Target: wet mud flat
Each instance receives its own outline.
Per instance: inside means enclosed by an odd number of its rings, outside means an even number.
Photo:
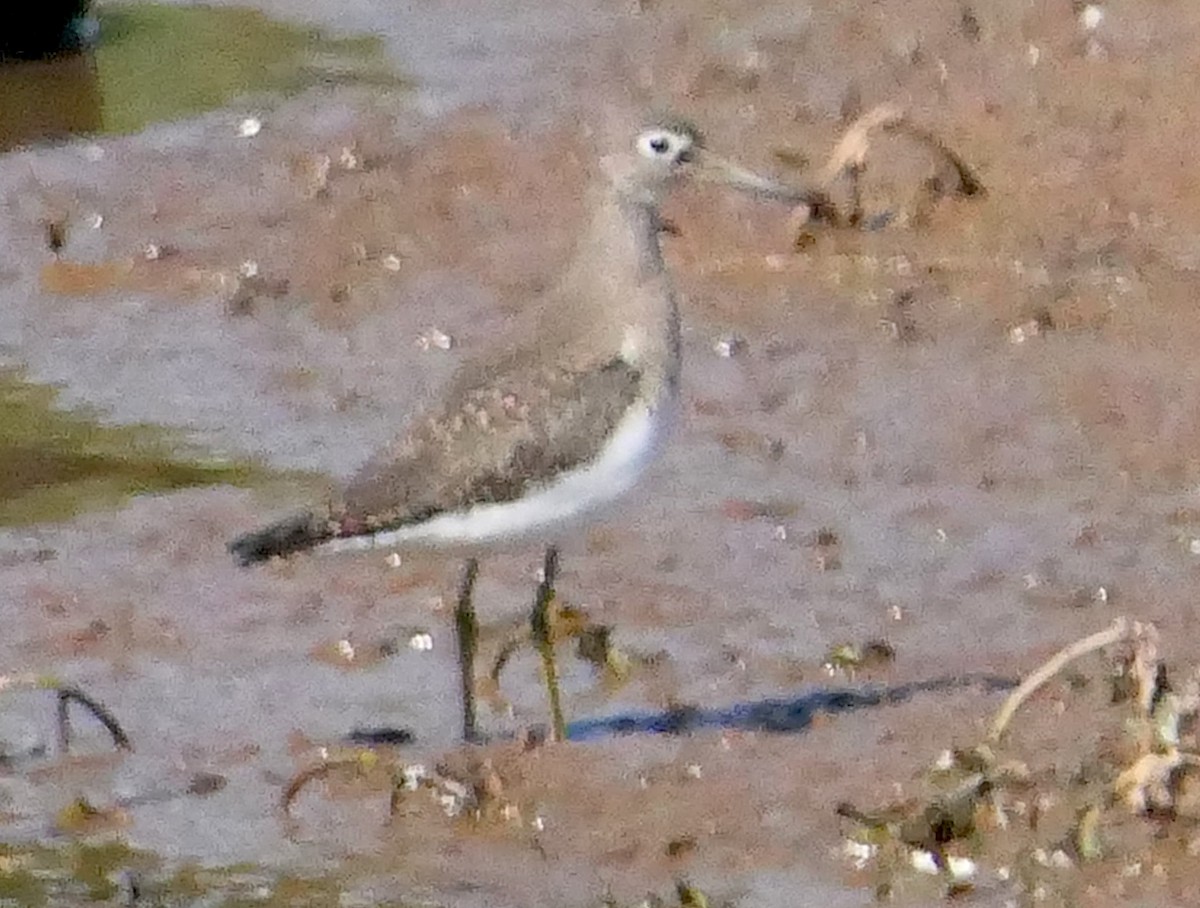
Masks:
[[[429,557],[306,559],[245,573],[229,563],[224,542],[351,471],[471,356],[516,322],[568,255],[597,143],[613,142],[605,107],[673,106],[703,125],[713,148],[797,181],[813,178],[849,122],[878,102],[897,102],[976,167],[987,195],[922,204],[930,160],[900,138],[875,143],[860,178],[867,229],[810,230],[798,245],[787,211],[696,191],[673,201],[668,255],[686,318],[685,414],[664,459],[620,511],[563,541],[562,596],[612,628],[633,667],[618,685],[563,652],[568,713],[580,729],[590,720],[787,700],[815,689],[1020,674],[1123,613],[1156,623],[1163,659],[1185,673],[1194,649],[1198,514],[1195,284],[1200,215],[1187,143],[1195,127],[1188,82],[1200,20],[1185,3],[996,10],[933,2],[809,9],[724,4],[718,18],[669,1],[622,9],[618,34],[599,34],[547,112],[470,109],[429,121],[394,94],[347,86],[242,105],[130,136],[17,152],[0,159],[0,334],[4,361],[114,424],[157,423],[216,455],[316,474],[312,483],[250,491],[226,485],[135,497],[122,507],[8,527],[0,538],[0,662],[6,673],[50,673],[85,687],[118,715],[135,748],[113,756],[103,730],[77,718],[74,758],[18,759],[0,780],[6,839],[45,838],[77,799],[114,812],[111,835],[172,860],[298,868],[341,880],[360,899],[491,905],[627,904],[690,879],[713,900],[758,905],[869,904],[877,882],[846,857],[842,801],[865,809],[910,797],[944,750],[978,740],[1005,693],[976,684],[950,684],[889,704],[823,716],[792,733],[720,723],[675,734],[612,735],[530,749],[503,739],[480,754],[460,753],[449,600],[458,566]],[[1192,904],[1196,887],[1187,817],[1165,824],[1133,816],[1092,860],[1081,854],[1038,878],[1045,904]],[[417,737],[393,758],[478,775],[488,758],[502,809],[456,818],[417,791],[389,818],[390,775],[376,766],[306,787],[285,821],[278,802],[288,781],[355,726],[409,727]],[[1026,760],[1065,782],[1114,733],[1094,670],[1041,692],[1028,707]],[[527,611],[539,552],[487,560],[477,596],[497,638]],[[1066,820],[994,849],[980,839],[972,905],[1033,898],[1025,879],[998,876],[1015,851],[1054,853]],[[502,678],[506,708],[483,718],[493,732],[515,732],[546,720],[534,657],[523,651]],[[17,756],[54,741],[52,699],[27,691],[4,697],[0,736]],[[884,640],[895,658],[852,674],[824,667],[839,645]],[[896,899],[922,905],[945,895],[946,880],[932,874],[928,889],[897,887]],[[57,256],[46,247],[47,218],[67,228]],[[1080,709],[1077,683],[1099,699]]]

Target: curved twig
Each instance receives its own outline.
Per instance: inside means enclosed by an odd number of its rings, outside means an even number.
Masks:
[[[1123,640],[1131,639],[1141,633],[1141,626],[1119,616],[1107,630],[1095,633],[1064,648],[1023,680],[1021,684],[1011,693],[993,719],[988,736],[988,741],[995,742],[1001,738],[1014,715],[1028,698],[1069,663],[1082,656]]]
[[[57,703],[58,737],[60,752],[69,753],[70,730],[69,704],[73,700],[85,707],[108,731],[116,748],[123,750],[131,750],[132,746],[128,737],[115,717],[108,708],[75,685],[57,685]]]
[[[326,778],[334,767],[341,765],[325,761],[303,770],[293,776],[281,795],[280,806],[283,813],[290,814],[291,805],[304,787],[312,781]]]
[[[85,707],[108,731],[116,748],[123,750],[132,750],[131,741],[111,711],[99,701],[77,686],[63,682],[53,676],[27,673],[16,675],[0,675],[0,692],[12,689],[21,690],[54,690],[57,696],[57,737],[60,752],[66,754],[69,750],[71,735],[69,713],[69,703],[73,700]]]

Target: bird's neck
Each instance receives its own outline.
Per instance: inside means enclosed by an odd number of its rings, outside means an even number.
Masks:
[[[665,269],[661,244],[662,222],[656,206],[648,200],[631,198],[606,186],[606,192],[592,199],[590,220],[578,244],[576,257],[566,284],[567,297],[588,302],[571,314],[577,320],[576,329],[587,328],[576,335],[602,344],[604,349],[646,370],[648,375],[672,388],[677,384],[679,371],[680,329],[677,307]]]

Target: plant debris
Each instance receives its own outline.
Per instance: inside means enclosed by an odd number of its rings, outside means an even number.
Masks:
[[[1154,625],[1121,618],[1105,629],[1067,646],[1026,677],[997,712],[984,739],[973,747],[944,751],[919,784],[926,794],[870,811],[842,802],[835,811],[852,825],[843,854],[859,870],[873,873],[876,896],[883,898],[916,888],[919,875],[938,877],[945,898],[959,895],[983,881],[1013,890],[1013,895],[1044,901],[1066,883],[1064,875],[1086,864],[1111,873],[1115,885],[1175,841],[1183,840],[1191,854],[1200,843],[1195,824],[1200,815],[1193,805],[1200,765],[1200,670],[1191,669],[1178,689],[1169,684],[1167,667],[1159,657],[1158,633]],[[1109,708],[1093,710],[1100,746],[1078,766],[1063,766],[1048,757],[1044,766],[1024,751],[1016,715],[1041,691],[1058,679],[1060,704],[1066,711],[1098,688],[1076,664],[1085,657],[1110,648],[1115,651],[1109,662]]]

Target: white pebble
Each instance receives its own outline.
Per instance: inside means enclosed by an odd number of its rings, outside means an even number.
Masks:
[[[237,131],[237,135],[242,138],[250,138],[258,135],[262,128],[262,123],[257,117],[247,117],[240,121]]]
[[[1067,853],[1061,849],[1057,849],[1050,855],[1049,862],[1050,866],[1059,869],[1071,869],[1075,864]]]
[[[946,862],[948,871],[953,879],[957,881],[962,881],[974,877],[977,871],[977,865],[973,860],[967,857],[957,856],[948,856]]]
[[[388,566],[395,569],[401,567],[402,563],[401,555],[397,552],[393,552],[386,557],[385,562]]]
[[[453,345],[453,338],[449,335],[436,328],[433,328],[417,337],[416,345],[423,351],[428,351],[432,349],[437,349],[445,351],[450,349]]]
[[[432,650],[433,646],[432,634],[421,632],[410,636],[409,645],[412,650],[419,652],[427,652]]]
[[[388,254],[381,260],[384,268],[389,271],[394,272],[400,272],[402,265],[401,260],[394,254]]]
[[[932,852],[921,849],[914,849],[910,854],[910,862],[913,869],[921,873],[932,875],[936,875],[940,873],[940,869],[936,857]]]
[[[258,275],[259,271],[259,264],[254,260],[247,259],[239,266],[239,272],[243,278],[252,278]]]
[[[723,358],[731,358],[744,351],[746,344],[742,338],[735,336],[732,336],[720,339],[714,343],[713,348],[714,352],[719,356]]]
[[[871,859],[876,855],[878,847],[872,844],[847,839],[843,845],[842,852],[844,857],[849,860],[856,870],[862,870]]]
[[[1079,19],[1083,28],[1088,31],[1093,31],[1100,25],[1104,18],[1105,14],[1103,8],[1095,4],[1089,4],[1083,8],[1079,15]]]
[[[427,770],[423,764],[409,764],[403,768],[403,786],[405,790],[414,790],[419,787],[420,783],[428,777]]]

